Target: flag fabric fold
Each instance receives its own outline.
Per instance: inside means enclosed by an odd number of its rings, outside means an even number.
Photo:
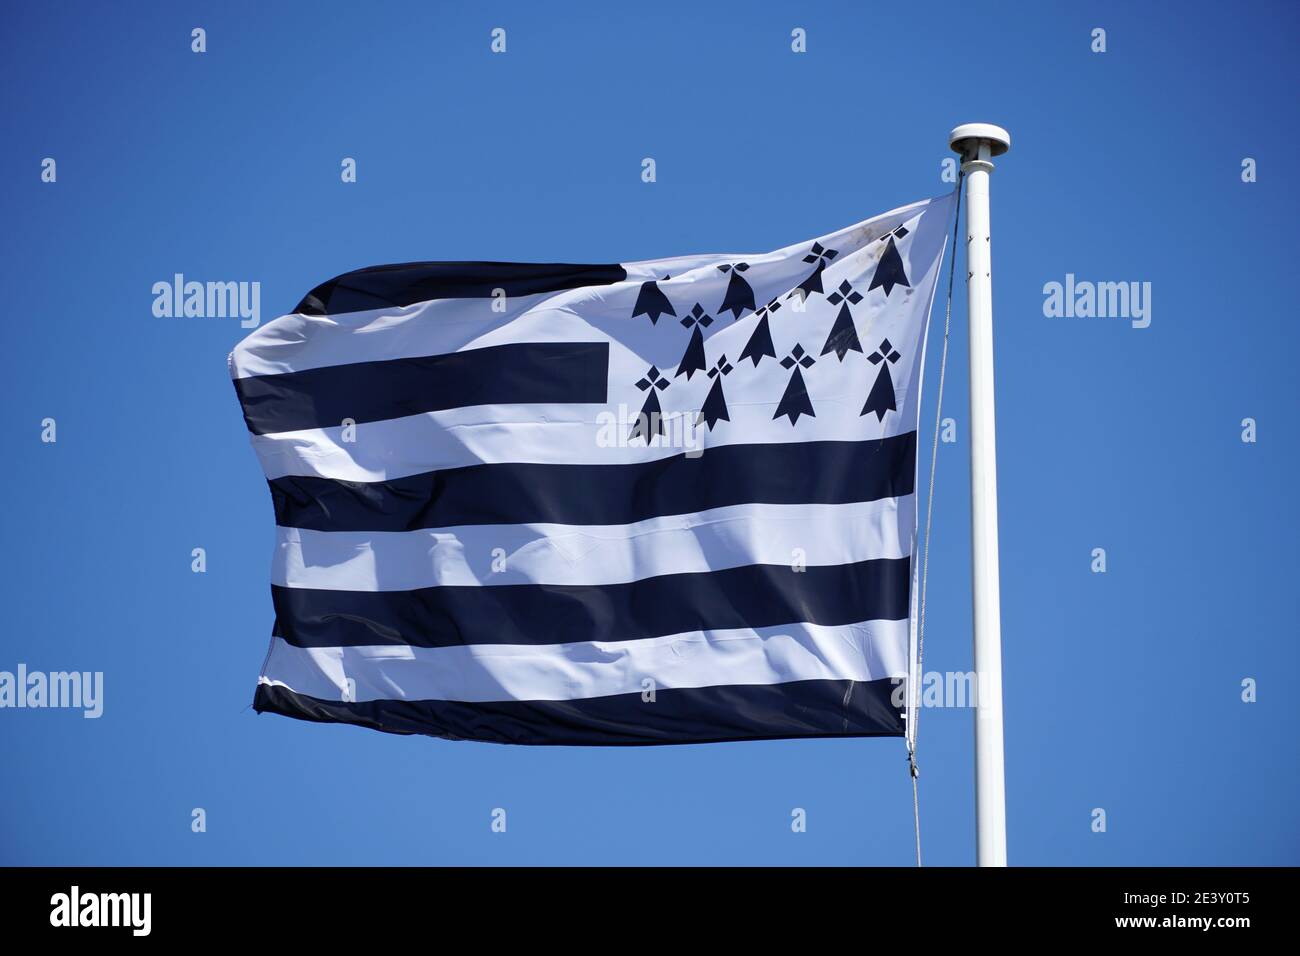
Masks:
[[[269,483],[277,525],[271,584],[276,623],[255,696],[256,710],[399,733],[520,744],[630,745],[827,736],[904,736],[909,715],[908,680],[916,670],[916,442],[926,335],[955,195],[910,205],[810,241],[763,254],[691,256],[621,264],[410,263],[359,270],[328,281],[235,347],[229,364],[251,439]]]

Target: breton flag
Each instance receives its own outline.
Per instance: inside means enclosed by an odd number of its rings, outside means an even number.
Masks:
[[[423,262],[365,268],[330,280],[240,343],[230,357],[235,387],[273,498],[277,537],[272,571],[273,635],[256,691],[255,710],[399,733],[520,744],[634,745],[800,737],[905,735],[915,663],[917,426],[928,319],[953,213],[954,194],[901,208],[820,238],[762,254],[706,255],[607,265]]]

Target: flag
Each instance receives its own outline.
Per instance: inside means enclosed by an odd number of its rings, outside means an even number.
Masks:
[[[695,256],[607,265],[423,262],[365,268],[328,281],[236,346],[229,363],[251,440],[270,486],[277,526],[271,589],[276,622],[255,695],[256,710],[399,733],[522,744],[619,745],[830,736],[903,736],[907,723],[906,679],[915,670],[917,429],[926,332],[955,195],[901,208],[842,230],[769,253]]]

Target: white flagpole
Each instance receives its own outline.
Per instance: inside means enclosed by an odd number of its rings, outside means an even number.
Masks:
[[[1005,129],[987,124],[965,124],[950,132],[950,146],[961,155],[965,184],[970,360],[970,411],[974,657],[976,676],[975,761],[976,779],[977,861],[979,866],[1007,866],[1002,695],[999,562],[997,510],[990,244],[989,175],[994,167],[990,159],[1008,151],[1011,138]]]

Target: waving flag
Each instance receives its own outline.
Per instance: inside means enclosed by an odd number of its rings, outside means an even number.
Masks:
[[[902,736],[906,723],[903,683],[914,669],[916,431],[927,323],[952,212],[952,196],[905,207],[823,237],[764,254],[707,255],[610,265],[425,262],[367,268],[332,279],[239,344],[230,358],[235,387],[270,487],[278,529],[271,583],[276,625],[255,696],[256,710],[400,733],[523,744],[645,744],[820,736]]]

